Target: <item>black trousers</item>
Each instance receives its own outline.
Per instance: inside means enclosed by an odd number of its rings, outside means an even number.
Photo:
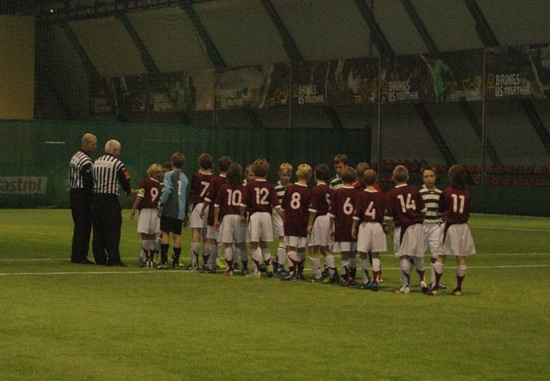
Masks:
[[[93,194],[92,211],[93,235],[92,246],[95,262],[100,265],[115,265],[121,262],[119,247],[120,242],[122,221],[121,206],[117,195],[111,194]]]
[[[72,243],[71,262],[84,262],[87,258],[89,249],[92,226],[92,192],[81,189],[71,189],[70,194],[70,203],[72,218],[74,223]]]

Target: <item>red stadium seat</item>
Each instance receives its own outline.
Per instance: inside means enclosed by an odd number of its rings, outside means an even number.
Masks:
[[[510,186],[512,182],[510,178],[503,178],[501,179],[500,180],[500,185],[503,186]]]
[[[519,165],[517,166],[516,166],[514,170],[516,174],[520,174],[523,175],[527,173],[524,166],[520,165]]]
[[[514,186],[521,187],[525,186],[525,179],[521,178],[519,178],[514,181]]]

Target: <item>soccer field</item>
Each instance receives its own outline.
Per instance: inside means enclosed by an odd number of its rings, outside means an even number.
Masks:
[[[301,282],[282,282],[276,278],[254,279],[138,267],[139,237],[135,231],[136,221],[129,218],[130,210],[124,210],[121,252],[126,268],[78,265],[69,263],[72,222],[69,210],[26,210],[0,209],[0,303],[2,322],[0,329],[0,380],[380,380],[548,380],[550,280],[550,218],[472,215],[470,223],[478,254],[468,258],[468,270],[461,297],[452,296],[447,289],[434,298],[420,294],[414,274],[413,293],[398,296],[391,292],[399,284],[398,263],[393,256],[391,241],[382,258],[384,280],[379,293],[330,285]],[[455,262],[449,257],[442,280],[450,288],[454,286]],[[188,264],[190,229],[183,232],[183,263]]]

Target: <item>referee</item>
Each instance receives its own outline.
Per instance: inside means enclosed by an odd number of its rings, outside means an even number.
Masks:
[[[92,208],[93,236],[92,247],[96,264],[100,265],[117,266],[125,267],[126,266],[121,260],[119,248],[122,222],[121,206],[119,200],[119,186],[121,186],[127,196],[131,195],[130,176],[125,166],[118,158],[121,151],[121,144],[115,140],[109,140],[105,146],[105,155],[101,156],[94,162],[92,171],[94,180]]]
[[[70,195],[70,204],[72,216],[74,224],[72,243],[71,262],[78,264],[94,264],[87,259],[89,248],[92,225],[92,218],[91,214],[93,189],[92,162],[89,155],[94,152],[97,147],[97,137],[90,133],[86,133],[82,138],[81,145],[81,149],[72,156],[70,163],[69,179]]]

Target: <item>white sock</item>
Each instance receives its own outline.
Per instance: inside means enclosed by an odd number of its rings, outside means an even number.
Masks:
[[[289,263],[289,268],[291,267],[295,269],[295,272],[297,269],[298,264],[299,266],[299,259],[297,255],[296,251],[288,251],[287,254],[288,259]]]
[[[252,250],[250,252],[250,258],[252,259],[254,272],[259,272],[260,270],[258,266],[259,263],[261,263],[261,252],[260,248],[256,248],[258,249]]]
[[[406,287],[409,286],[410,280],[410,274],[411,268],[410,259],[408,258],[403,258],[403,256],[400,260],[400,268],[401,270],[400,275],[402,287]]]
[[[310,261],[314,277],[318,279],[321,278],[320,259],[319,257],[315,258],[310,258]]]
[[[271,262],[271,253],[269,248],[270,247],[261,249],[261,254],[262,252],[263,259],[266,264]]]
[[[334,255],[327,255],[325,258],[325,263],[328,269],[329,269],[329,273],[331,276],[335,274],[336,272],[336,268]]]
[[[433,267],[434,273],[439,274],[443,274],[444,268],[444,264],[442,263],[437,262],[433,264]]]
[[[466,275],[467,271],[467,266],[465,265],[458,265],[456,269],[457,276],[462,277],[464,277]]]
[[[372,258],[372,267],[373,271],[380,272],[381,268],[381,263],[380,258]]]
[[[350,268],[349,259],[342,259],[340,264],[341,266],[342,276],[345,276],[350,270]]]
[[[422,257],[415,257],[414,264],[417,271],[425,271],[425,265],[424,258]]]
[[[277,262],[278,262],[280,266],[284,266],[287,258],[286,246],[283,244],[279,244],[277,251]]]
[[[200,246],[200,242],[192,242],[190,246],[191,246],[191,251],[190,255],[191,259],[191,265],[193,266],[197,266],[198,264],[198,259]]]
[[[234,257],[233,253],[233,249],[230,247],[224,249],[224,259],[227,261],[232,261]]]

